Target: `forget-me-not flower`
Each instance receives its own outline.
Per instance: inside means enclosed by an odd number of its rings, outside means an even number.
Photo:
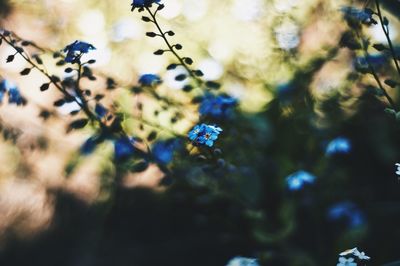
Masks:
[[[349,152],[351,148],[351,144],[349,140],[349,139],[342,137],[338,137],[329,142],[326,148],[326,155],[331,156],[329,155],[341,154],[345,154]]]
[[[222,130],[221,128],[213,125],[209,125],[202,123],[204,124],[197,125],[189,132],[188,136],[191,141],[196,145],[201,144],[211,147],[213,146],[215,140],[217,140],[218,136]]]
[[[351,258],[339,257],[339,261],[337,265],[338,266],[357,266],[357,264],[358,263],[354,262],[354,258]]]
[[[301,170],[300,170],[289,175],[286,179],[288,187],[291,190],[299,190],[307,183],[311,184],[312,183],[315,181],[316,177],[313,175],[305,171]]]
[[[253,258],[249,258],[237,256],[230,260],[226,266],[259,266],[257,259]]]
[[[87,53],[91,50],[95,50],[96,48],[92,45],[88,43],[76,40],[76,41],[66,46],[63,51],[68,54],[65,56],[65,61],[69,63],[74,63],[78,62],[80,58],[83,54]]]
[[[212,94],[209,94],[204,97],[199,107],[199,113],[202,115],[207,115],[211,116],[215,118],[225,118],[231,115],[232,112],[234,107],[237,103],[237,100],[229,96],[223,95],[216,96]]]
[[[6,92],[8,93],[8,101],[10,104],[23,105],[27,102],[26,101],[24,97],[21,94],[17,86],[9,81],[4,79],[0,83],[0,103],[1,103],[3,99]]]

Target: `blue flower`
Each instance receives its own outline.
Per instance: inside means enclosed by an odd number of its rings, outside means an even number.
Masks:
[[[76,40],[75,42],[68,45],[64,48],[64,52],[67,53],[66,58],[65,56],[65,61],[70,63],[74,63],[78,62],[83,53],[87,53],[91,50],[95,50],[96,48],[92,45],[88,43]]]
[[[16,87],[12,88],[10,88],[8,92],[9,96],[9,102],[10,104],[23,105],[25,104],[25,100],[20,93],[19,89]]]
[[[344,154],[349,153],[349,152],[351,149],[351,144],[349,140],[349,139],[342,137],[338,137],[329,142],[326,148],[326,155],[331,156],[331,155],[340,154]]]
[[[237,103],[237,100],[229,96],[221,95],[217,96],[210,94],[208,94],[202,101],[200,107],[199,106],[199,111],[201,115],[207,115],[211,116],[215,118],[224,118],[230,116],[232,112],[234,107]]]
[[[133,145],[133,139],[131,139],[127,137],[122,137],[114,141],[114,154],[115,158],[117,161],[126,159],[133,155],[135,151],[135,147]]]
[[[288,187],[291,190],[299,190],[307,183],[311,184],[312,183],[315,181],[316,177],[313,175],[305,171],[301,170],[300,170],[289,175],[286,179]]]
[[[140,77],[138,82],[143,86],[152,86],[157,85],[162,83],[161,79],[158,75],[150,74],[145,74]]]
[[[350,19],[353,20],[358,21],[365,24],[377,24],[377,22],[372,17],[374,13],[371,9],[365,8],[367,9],[362,10],[352,7],[342,7],[341,10],[343,12],[346,19]]]
[[[175,149],[179,146],[179,142],[175,139],[169,139],[171,140],[160,141],[156,142],[153,146],[152,148],[152,152],[154,156],[156,161],[163,164],[167,164],[171,162],[173,158],[173,156]]]
[[[226,266],[259,266],[259,264],[257,261],[257,259],[251,258],[249,258],[237,256],[230,260]]]
[[[204,124],[197,125],[189,132],[188,136],[189,138],[195,145],[202,144],[212,147],[214,143],[214,142],[218,137],[222,129],[219,127],[211,125],[207,125],[203,123]]]
[[[135,8],[138,8],[149,7],[154,3],[158,3],[161,1],[159,0],[133,0],[131,5],[132,7],[131,11],[132,10],[133,12]]]
[[[370,54],[366,57],[363,57],[365,56],[355,58],[353,62],[353,65],[356,70],[360,70],[369,71],[369,68],[368,63],[372,65],[374,68],[379,69],[385,66],[388,61],[388,57],[386,55],[379,53],[375,53],[377,54]]]
[[[3,99],[6,92],[8,92],[9,99],[8,100],[10,104],[23,105],[27,102],[26,101],[24,97],[21,94],[17,86],[9,81],[4,79],[0,83],[0,103],[1,103]]]
[[[85,155],[89,155],[90,154],[95,150],[96,146],[100,141],[98,136],[93,136],[89,138],[88,138],[81,147],[80,150],[81,154]]]
[[[335,204],[331,207],[328,212],[328,218],[332,220],[338,220],[342,219],[346,220],[346,221],[350,227],[356,227],[362,225],[364,222],[364,216],[360,210],[356,207],[356,205],[350,202],[346,201]]]
[[[99,103],[97,103],[95,107],[95,111],[96,115],[100,118],[102,118],[108,113],[108,109],[107,109],[102,105]]]

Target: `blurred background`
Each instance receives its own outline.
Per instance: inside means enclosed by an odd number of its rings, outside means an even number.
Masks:
[[[181,54],[193,57],[195,67],[203,71],[204,79],[223,83],[221,90],[239,101],[234,117],[218,123],[225,129],[219,144],[223,151],[223,159],[231,164],[227,171],[209,173],[200,165],[178,153],[172,165],[174,183],[170,186],[160,185],[165,175],[155,164],[142,173],[120,173],[111,160],[112,146],[105,144],[92,155],[82,158],[78,152],[83,142],[94,133],[91,128],[67,134],[65,128],[70,113],[76,106],[51,107],[59,95],[53,90],[42,92],[38,89],[46,80],[37,70],[22,78],[18,73],[28,65],[20,56],[7,65],[6,58],[15,51],[3,43],[0,47],[0,75],[17,86],[28,103],[23,107],[1,102],[0,110],[0,265],[135,265],[225,265],[233,256],[257,257],[262,265],[336,265],[338,252],[357,246],[372,257],[370,265],[381,265],[400,259],[398,244],[400,237],[400,182],[395,173],[395,163],[400,161],[399,123],[383,111],[388,104],[377,92],[373,77],[359,74],[357,67],[361,53],[340,47],[342,37],[349,29],[340,10],[343,6],[374,7],[369,1],[323,0],[164,0],[166,8],[159,13],[160,23],[165,30],[171,29],[177,34],[170,39],[183,45]],[[27,0],[21,1],[0,0],[0,26],[49,51],[59,51],[76,40],[86,41],[98,48],[89,55],[96,60],[92,70],[100,77],[108,76],[115,79],[120,86],[105,96],[106,105],[136,114],[138,100],[145,104],[140,116],[162,127],[160,139],[184,135],[199,119],[196,105],[191,102],[193,95],[181,91],[185,84],[174,79],[183,70],[165,71],[174,58],[167,56],[154,56],[153,51],[165,47],[161,40],[146,37],[145,33],[154,29],[152,24],[141,21],[141,14],[130,12],[130,1]],[[155,98],[133,95],[129,92],[142,74],[159,74],[163,80],[158,92],[183,106],[167,106],[160,115],[153,115],[160,107]],[[394,44],[399,43],[399,1],[382,1],[383,11],[390,21],[390,34]],[[378,75],[400,80],[388,57],[371,49],[370,54],[377,58]],[[313,175],[316,182],[298,190],[288,188],[288,176],[302,170]],[[380,24],[363,28],[371,43],[386,43]],[[133,136],[145,136],[151,129],[145,128],[132,117],[123,123]],[[67,75],[47,51],[43,56],[47,70],[60,76]],[[346,152],[330,152],[327,147],[338,137],[346,139]],[[398,90],[390,89],[389,93],[400,106]],[[101,93],[100,82],[84,85]],[[44,109],[53,115],[43,121]],[[171,121],[178,112],[179,122]]]

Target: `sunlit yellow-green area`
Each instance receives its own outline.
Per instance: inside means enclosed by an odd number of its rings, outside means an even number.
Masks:
[[[275,89],[280,84],[284,84],[292,78],[295,70],[304,66],[314,57],[325,56],[332,48],[337,48],[340,37],[347,27],[342,18],[341,7],[350,2],[343,0],[165,0],[166,8],[160,12],[160,25],[165,30],[173,30],[176,34],[169,40],[183,45],[180,55],[193,57],[194,67],[203,70],[206,80],[221,81],[223,91],[239,99],[241,110],[246,113],[256,113],[265,109],[268,103],[276,97]],[[106,174],[114,171],[109,159],[113,148],[105,143],[99,152],[78,163],[74,159],[81,144],[92,133],[90,129],[66,134],[65,122],[71,109],[64,110],[60,108],[52,110],[62,119],[51,119],[45,123],[38,117],[41,107],[51,106],[59,95],[54,91],[39,92],[38,88],[46,79],[36,70],[28,77],[22,77],[18,74],[27,64],[18,56],[12,64],[5,64],[6,57],[13,53],[12,48],[2,45],[0,49],[0,76],[14,81],[28,100],[28,105],[22,108],[9,105],[0,105],[0,121],[3,127],[14,129],[9,137],[18,136],[16,143],[0,139],[0,233],[21,217],[25,217],[28,222],[17,225],[18,232],[34,232],[40,228],[45,228],[51,218],[52,207],[51,199],[46,196],[45,188],[65,188],[89,203],[106,198],[101,189]],[[122,88],[109,93],[123,110],[135,110],[137,101],[127,90],[134,85],[142,74],[151,73],[160,75],[165,80],[160,89],[162,95],[185,102],[189,101],[181,89],[184,84],[173,79],[181,69],[166,71],[166,67],[175,59],[169,55],[157,56],[152,52],[165,46],[161,39],[145,37],[145,32],[154,31],[154,25],[141,21],[141,14],[130,12],[130,0],[83,0],[29,0],[25,1],[11,1],[12,13],[0,20],[1,27],[12,31],[22,38],[33,41],[41,47],[54,51],[60,51],[75,40],[84,40],[98,48],[87,56],[97,60],[93,67],[95,74],[113,77]],[[348,90],[345,78],[352,67],[350,50],[340,50],[332,61],[325,65],[309,86],[316,99],[324,99],[337,90],[350,97],[343,103],[344,107],[355,104],[358,89]],[[155,123],[184,135],[198,118],[195,109],[188,103],[185,119],[176,125],[170,123],[170,113],[163,114],[156,118],[148,117]],[[156,186],[162,172],[154,165],[145,174],[125,176],[123,183],[127,186]],[[50,53],[44,57],[48,71],[63,76],[63,69],[56,67]],[[373,41],[382,42],[384,37],[378,26],[372,26],[367,32]],[[144,103],[143,117],[156,111],[156,104],[150,99],[142,99]],[[136,132],[138,125],[135,118],[128,118],[124,125],[129,132]],[[76,167],[72,173],[67,173],[65,169],[70,164]],[[399,38],[393,23],[392,38]],[[34,149],[39,145],[47,146],[45,150]],[[322,113],[319,126],[325,126]],[[92,88],[96,91],[96,85],[91,84]],[[353,108],[346,111],[351,115]]]

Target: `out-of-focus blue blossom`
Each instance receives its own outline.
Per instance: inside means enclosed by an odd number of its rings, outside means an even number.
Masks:
[[[188,136],[191,141],[196,145],[199,144],[203,144],[208,146],[211,147],[213,146],[215,140],[217,140],[218,136],[222,130],[220,127],[215,126],[211,125],[207,125],[203,123],[204,124],[197,125],[189,132]]]
[[[150,6],[154,3],[158,3],[161,1],[159,0],[133,0],[131,5],[132,7],[132,12],[135,8],[139,8],[148,7]]]
[[[351,144],[349,139],[343,137],[339,137],[334,139],[329,142],[326,148],[326,155],[331,156],[331,155],[340,154],[345,154],[350,152],[351,148]]]
[[[346,19],[350,19],[358,21],[365,24],[369,24],[374,23],[372,24],[377,24],[377,22],[372,18],[373,14],[374,14],[372,10],[367,8],[362,10],[352,7],[344,6],[346,7],[342,7],[341,10],[343,13]]]
[[[234,106],[237,104],[237,100],[229,96],[223,95],[216,96],[212,94],[207,94],[203,99],[200,105],[199,109],[199,113],[202,115],[207,115],[211,116],[215,118],[224,118],[228,117],[232,114]]]
[[[8,89],[7,86],[7,82],[6,80],[2,80],[0,83],[0,102],[1,104],[4,96],[4,95]]]
[[[249,258],[237,256],[230,260],[226,266],[259,266],[257,259],[253,258]]]
[[[93,136],[89,138],[88,138],[80,148],[80,153],[84,155],[88,155],[92,153],[96,147],[99,141],[97,136]]]
[[[108,113],[108,109],[107,109],[102,105],[99,103],[97,103],[95,107],[95,111],[96,115],[100,118],[102,118]]]
[[[361,211],[357,208],[355,204],[351,203],[352,202],[344,201],[346,202],[341,202],[334,205],[329,209],[328,214],[328,218],[332,220],[336,220],[345,219],[349,226],[353,228],[361,225],[364,224],[364,216]]]
[[[357,263],[354,262],[354,258],[351,258],[339,257],[339,261],[337,265],[338,266],[357,266]]]
[[[4,79],[0,83],[0,103],[1,103],[3,99],[6,92],[8,92],[8,96],[9,98],[8,100],[10,104],[23,105],[24,105],[26,101],[24,97],[21,94],[17,86],[9,81]]]
[[[286,181],[289,189],[292,190],[299,190],[307,183],[311,184],[315,181],[316,177],[308,172],[301,170],[296,172],[295,172],[286,177]]]
[[[152,148],[152,152],[154,157],[156,161],[163,164],[167,164],[171,162],[173,158],[174,151],[179,147],[179,141],[175,139],[171,139],[169,140],[159,141],[154,144]]]
[[[80,58],[82,54],[87,53],[91,50],[95,50],[96,48],[92,45],[88,43],[76,40],[76,41],[68,45],[64,48],[64,52],[67,53],[66,58],[65,56],[65,61],[71,63],[77,63]]]
[[[157,75],[153,74],[145,74],[141,76],[140,77],[138,82],[143,86],[152,86],[157,85],[162,83],[162,82],[161,78]]]
[[[133,139],[131,139],[127,137],[122,137],[120,138],[115,140],[114,143],[114,155],[116,160],[122,160],[128,158],[134,154],[135,150],[134,146],[133,145]]]
[[[25,100],[24,99],[21,95],[19,89],[16,87],[12,88],[10,88],[8,92],[9,96],[9,102],[10,104],[23,105]]]

